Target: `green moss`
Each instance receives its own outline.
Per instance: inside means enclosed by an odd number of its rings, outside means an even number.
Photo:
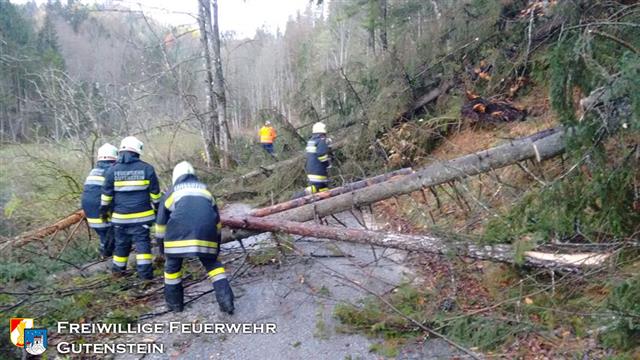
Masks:
[[[280,253],[276,247],[263,248],[255,251],[249,255],[248,259],[249,263],[255,265],[260,266],[272,264],[279,262],[280,258]]]
[[[394,358],[398,356],[399,352],[398,345],[400,344],[396,341],[386,340],[385,341],[378,343],[371,344],[369,348],[369,352],[375,353],[384,357],[385,358]]]

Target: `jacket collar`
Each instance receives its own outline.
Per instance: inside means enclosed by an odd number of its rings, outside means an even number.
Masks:
[[[102,169],[106,169],[113,165],[117,161],[113,160],[101,160],[96,162],[96,167]]]
[[[118,158],[118,163],[132,163],[138,161],[140,161],[139,156],[139,154],[129,151],[121,151]]]
[[[174,185],[174,186],[179,184],[191,181],[198,181],[198,179],[196,175],[192,174],[187,174],[180,176],[176,181]]]

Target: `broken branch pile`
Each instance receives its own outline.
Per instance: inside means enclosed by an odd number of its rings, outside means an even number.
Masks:
[[[521,121],[525,119],[526,115],[526,111],[518,108],[506,101],[496,100],[488,100],[476,95],[467,93],[468,101],[463,106],[461,110],[461,114],[475,123],[491,123],[502,122]]]

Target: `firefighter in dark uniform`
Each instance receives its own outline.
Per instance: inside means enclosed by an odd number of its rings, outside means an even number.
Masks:
[[[319,122],[313,125],[311,138],[308,140],[306,148],[306,164],[305,168],[309,185],[304,192],[311,194],[328,190],[328,170],[331,164],[329,155],[330,149],[327,142],[326,131],[326,124]]]
[[[156,224],[156,238],[161,241],[166,259],[164,277],[165,286],[164,290],[166,302],[169,309],[178,312],[183,310],[182,264],[184,258],[193,257],[198,257],[207,272],[215,291],[215,295],[221,311],[232,314],[234,310],[234,296],[230,286],[223,265],[216,259],[219,253],[221,224],[217,206],[215,200],[204,184],[198,181],[194,169],[187,161],[179,163],[174,169],[172,178],[173,186],[161,201]]]
[[[82,208],[85,214],[89,227],[93,228],[100,238],[99,252],[101,257],[105,258],[113,256],[114,244],[114,239],[113,230],[109,219],[103,219],[100,215],[101,195],[102,187],[104,183],[104,173],[117,161],[118,149],[114,146],[107,143],[102,146],[98,149],[97,162],[94,168],[90,172],[85,181],[81,201]]]
[[[136,252],[136,266],[139,278],[149,280],[153,278],[152,267],[152,258],[150,238],[150,226],[155,220],[155,213],[161,196],[159,184],[154,168],[140,159],[143,147],[143,143],[133,136],[123,138],[119,151],[119,157],[116,164],[111,167],[105,174],[105,182],[102,189],[100,216],[106,218],[110,216],[114,226],[115,246],[112,268],[113,273],[121,273],[125,271],[132,244],[135,244]]]

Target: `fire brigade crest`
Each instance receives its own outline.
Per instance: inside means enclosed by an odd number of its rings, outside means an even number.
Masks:
[[[48,344],[47,339],[47,329],[42,328],[40,329],[24,329],[24,345],[25,349],[29,354],[34,355],[39,355],[45,352]]]
[[[34,324],[34,319],[30,318],[10,318],[10,336],[11,342],[15,345],[19,347],[24,347],[24,333],[25,329],[29,329],[33,328]]]

